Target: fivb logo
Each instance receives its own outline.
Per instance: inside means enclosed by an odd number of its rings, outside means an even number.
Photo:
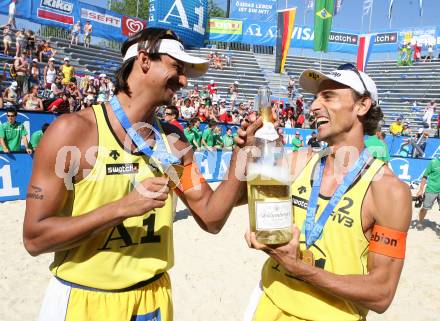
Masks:
[[[61,11],[61,12],[71,14],[73,10],[73,4],[69,2],[61,0],[42,0],[41,3],[41,7],[54,10]]]

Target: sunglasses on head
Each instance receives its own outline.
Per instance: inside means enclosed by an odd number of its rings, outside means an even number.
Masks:
[[[364,88],[364,94],[369,94],[369,92],[367,88],[361,75],[358,70],[354,65],[350,63],[346,63],[346,64],[341,65],[336,69],[339,70],[349,70],[355,72],[361,81],[362,84]]]

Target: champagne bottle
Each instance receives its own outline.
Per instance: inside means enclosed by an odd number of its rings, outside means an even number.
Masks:
[[[291,188],[289,158],[287,154],[284,150],[283,144],[275,128],[271,105],[270,92],[269,87],[261,87],[258,91],[257,99],[255,103],[263,120],[263,125],[255,134],[255,145],[249,158],[247,165],[249,213],[250,217],[250,230],[256,233],[257,242],[267,244],[280,244],[289,242],[292,237],[293,211],[291,200]]]

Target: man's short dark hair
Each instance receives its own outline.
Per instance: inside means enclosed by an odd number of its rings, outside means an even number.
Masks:
[[[131,45],[138,43],[138,49],[144,49],[150,52],[148,55],[149,59],[153,60],[159,60],[161,54],[155,53],[158,49],[160,39],[168,39],[179,40],[176,34],[172,31],[168,29],[156,28],[146,28],[132,36],[123,43],[121,50],[122,56],[124,56]],[[129,76],[132,70],[136,56],[125,61],[115,73],[115,94],[122,92],[130,96],[131,92],[127,82]]]
[[[381,109],[377,104],[377,102],[372,101],[371,106],[366,115],[363,116],[362,119],[364,134],[369,135],[374,135],[379,127],[380,122],[384,117],[383,113]],[[360,95],[352,89],[353,96],[355,101],[357,101],[366,98],[371,98],[369,94]]]
[[[16,117],[17,113],[17,110],[14,108],[10,107],[6,109],[7,114],[8,113],[13,113]]]
[[[170,110],[171,114],[175,116],[176,119],[180,118],[179,117],[179,112],[176,106],[170,105],[171,106],[167,106],[166,109],[166,110]]]
[[[189,98],[185,98],[184,100],[184,104],[188,103],[186,102],[191,102],[191,99]]]
[[[211,119],[210,121],[209,119],[208,125],[209,127],[213,127],[217,125],[217,122],[215,120]]]
[[[199,119],[197,118],[192,118],[189,123],[193,126],[198,122],[199,122]]]
[[[49,123],[45,123],[41,128],[42,132],[44,133],[46,131],[50,124]]]

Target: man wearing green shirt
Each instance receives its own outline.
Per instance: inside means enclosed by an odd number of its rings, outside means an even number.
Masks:
[[[222,138],[223,144],[224,149],[231,150],[233,149],[234,143],[234,136],[232,133],[232,128],[228,127],[225,134]]]
[[[49,125],[50,124],[46,123],[42,126],[41,130],[35,131],[31,136],[30,140],[30,144],[33,150],[35,150],[39,143],[44,133],[49,126]]]
[[[186,138],[191,145],[193,149],[193,150],[197,150],[199,147],[198,143],[197,143],[193,129],[194,129],[194,120],[196,119],[191,119],[188,123],[187,127],[184,130],[184,134]]]
[[[202,133],[200,129],[200,120],[196,118],[194,118],[189,122],[193,123],[193,126],[192,131],[194,135],[195,141],[196,142],[199,149],[202,147],[201,142],[202,137]]]
[[[215,134],[214,129],[215,129],[217,125],[216,121],[212,120],[210,120],[208,124],[208,128],[207,128],[203,131],[202,138],[201,142],[203,147],[211,151],[214,149],[215,143]]]
[[[16,152],[21,151],[21,145],[22,139],[25,146],[27,154],[32,154],[32,149],[28,145],[28,141],[26,136],[27,132],[23,125],[16,121],[17,112],[14,108],[9,108],[6,113],[8,121],[0,125],[0,143],[3,152],[7,153],[12,152]]]
[[[304,143],[301,136],[299,131],[296,131],[294,138],[292,140],[292,151],[296,152],[297,151],[303,146],[304,146]]]
[[[423,205],[419,213],[419,221],[416,226],[417,230],[423,230],[424,228],[423,221],[427,213],[427,211],[431,209],[433,205],[436,200],[440,208],[440,158],[438,157],[431,160],[428,165],[424,172],[423,176],[417,196],[417,197],[421,197],[424,193],[424,198]]]
[[[374,136],[369,136],[364,142],[370,154],[375,158],[383,161],[387,163],[390,161],[390,157],[388,147],[384,140],[385,138],[385,133],[382,133],[379,129]]]

